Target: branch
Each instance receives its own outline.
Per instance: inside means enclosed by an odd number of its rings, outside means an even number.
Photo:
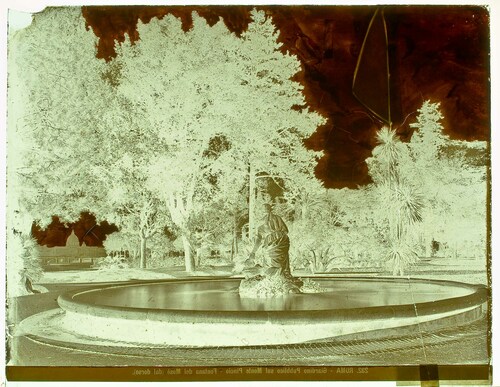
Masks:
[[[261,175],[255,176],[255,179],[262,178],[271,178],[275,184],[283,190],[285,191],[285,187],[276,180],[277,178],[285,180],[291,178],[285,177],[287,176],[273,175],[267,174],[265,175]]]

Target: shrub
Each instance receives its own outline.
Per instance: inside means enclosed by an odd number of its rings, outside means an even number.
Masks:
[[[38,245],[36,241],[31,234],[23,234],[14,230],[9,237],[8,246],[8,254],[7,267],[8,271],[7,292],[7,297],[16,297],[33,293],[32,284],[38,281],[43,276],[43,271],[37,247]]]
[[[147,252],[148,256],[146,260],[147,268],[162,268],[174,266],[178,263],[179,264],[183,264],[183,257],[179,257],[180,259],[176,260],[172,257],[169,256],[169,252],[173,249],[174,246],[172,241],[168,237],[168,236],[162,233],[158,233],[148,239],[147,244]]]
[[[97,268],[101,270],[108,270],[127,269],[131,267],[130,263],[128,262],[127,258],[124,257],[119,255],[114,255],[112,256],[108,255],[108,256],[101,260],[96,264]]]
[[[7,282],[8,288],[7,292],[9,297],[14,297],[32,293],[31,285],[42,277],[43,272],[37,247],[38,245],[36,241],[31,234],[24,234],[14,231],[10,236],[8,244],[8,251],[9,255],[7,263],[9,276]]]
[[[43,270],[41,264],[40,256],[38,250],[38,244],[34,237],[31,234],[26,236],[21,236],[23,251],[22,257],[24,265],[25,275],[30,278],[31,282],[37,282],[41,278],[43,274]]]
[[[103,243],[106,253],[110,256],[115,255],[125,257],[129,257],[131,262],[135,262],[136,259],[139,255],[139,247],[140,245],[139,238],[134,234],[122,232],[114,232],[106,237]]]
[[[388,247],[386,255],[387,263],[388,267],[392,269],[393,275],[402,275],[413,265],[418,261],[418,256],[416,248],[401,240],[396,240]]]

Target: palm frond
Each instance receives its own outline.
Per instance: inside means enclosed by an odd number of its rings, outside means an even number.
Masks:
[[[379,147],[381,155],[388,160],[396,160],[399,155],[399,145],[401,142],[395,131],[390,129],[386,127],[384,127],[378,131],[376,137]]]
[[[414,264],[418,261],[418,254],[415,248],[414,248],[404,241],[400,239],[394,239],[390,244],[387,250],[386,257],[388,263],[393,270],[393,274],[399,273],[402,275],[406,271]]]
[[[400,184],[395,187],[395,197],[398,208],[401,214],[401,218],[405,223],[409,225],[413,225],[417,223],[422,221],[422,211],[424,206],[423,202],[423,196],[412,185],[406,184]]]
[[[385,180],[392,182],[397,182],[399,179],[399,173],[398,166],[401,156],[401,142],[395,131],[385,127],[384,127],[377,132],[377,141],[378,145],[374,151],[382,166],[383,172],[385,176]]]

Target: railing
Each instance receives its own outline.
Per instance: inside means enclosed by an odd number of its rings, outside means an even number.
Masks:
[[[80,265],[88,264],[93,265],[98,261],[103,259],[106,257],[41,257],[42,266],[61,265],[79,264]]]

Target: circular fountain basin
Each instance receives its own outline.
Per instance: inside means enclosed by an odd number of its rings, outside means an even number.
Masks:
[[[428,323],[442,320],[450,325],[450,317],[463,318],[478,318],[484,310],[488,292],[485,287],[452,282],[415,279],[371,278],[313,278],[326,290],[322,293],[292,294],[283,297],[264,299],[242,298],[238,292],[240,279],[224,279],[184,280],[126,285],[75,291],[61,295],[57,301],[65,313],[61,327],[92,337],[123,342],[181,346],[228,346],[288,344],[306,342],[356,333]]]

